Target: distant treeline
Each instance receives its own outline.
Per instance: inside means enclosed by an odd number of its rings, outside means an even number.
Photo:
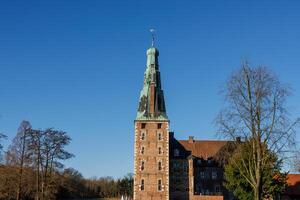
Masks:
[[[85,179],[80,172],[72,168],[64,169],[63,161],[75,156],[67,151],[65,147],[70,143],[71,139],[66,132],[50,128],[43,130],[33,129],[28,121],[23,121],[20,125],[16,136],[8,148],[3,154],[0,165],[0,200],[44,200],[61,199],[84,198],[105,198],[125,196],[132,197],[133,179],[131,173],[123,177],[125,178],[115,179],[108,177]],[[6,135],[0,134],[0,141]],[[0,142],[0,153],[3,148]]]

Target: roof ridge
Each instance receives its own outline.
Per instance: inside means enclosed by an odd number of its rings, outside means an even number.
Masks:
[[[231,142],[234,140],[222,140],[213,139],[209,140],[194,140],[194,142]],[[190,141],[188,139],[186,140],[177,140],[180,141]]]

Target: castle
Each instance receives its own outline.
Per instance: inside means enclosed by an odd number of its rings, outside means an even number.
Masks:
[[[140,94],[139,104],[135,124],[134,168],[134,200],[215,200],[230,199],[233,197],[222,187],[223,177],[223,167],[217,159],[218,155],[231,141],[197,141],[191,136],[186,140],[176,140],[173,133],[169,131],[170,122],[166,110],[164,95],[162,88],[161,83],[158,59],[159,53],[158,49],[152,45],[147,51],[147,65],[145,70],[143,87]]]

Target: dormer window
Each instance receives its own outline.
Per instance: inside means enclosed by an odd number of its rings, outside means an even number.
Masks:
[[[207,164],[211,164],[212,163],[212,159],[210,157],[207,162],[209,163]]]

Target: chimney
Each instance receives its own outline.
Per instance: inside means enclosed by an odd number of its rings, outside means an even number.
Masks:
[[[190,143],[194,143],[194,137],[193,136],[189,136],[188,142]]]

